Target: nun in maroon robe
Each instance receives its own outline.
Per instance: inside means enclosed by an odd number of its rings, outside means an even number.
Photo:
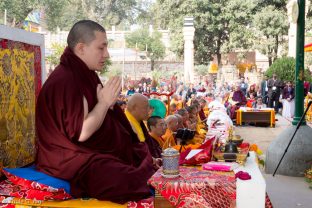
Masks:
[[[73,53],[71,49],[66,48],[61,58],[60,64],[53,72],[45,83],[38,97],[36,111],[37,150],[36,163],[38,170],[55,177],[70,181],[71,187],[71,194],[75,197],[91,197],[103,200],[109,200],[114,202],[123,203],[132,200],[138,200],[149,196],[150,191],[146,181],[154,174],[153,162],[147,144],[138,140],[122,110],[116,105],[111,109],[109,109],[101,126],[89,139],[84,142],[78,142],[82,128],[84,117],[83,96],[87,99],[89,113],[93,109],[97,102],[97,95],[96,93],[97,85],[101,83],[95,71],[90,70],[84,62]]]

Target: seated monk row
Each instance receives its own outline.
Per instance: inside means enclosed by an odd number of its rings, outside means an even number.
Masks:
[[[158,144],[161,149],[165,149],[171,147],[181,150],[180,146],[181,138],[175,138],[178,129],[186,128],[192,130],[196,130],[195,137],[191,140],[186,143],[188,144],[183,146],[186,148],[182,150],[184,150],[190,147],[192,148],[200,146],[203,142],[205,138],[206,133],[205,126],[199,118],[199,114],[198,114],[201,109],[199,103],[194,102],[195,104],[187,108],[190,112],[183,108],[177,111],[177,114],[167,116],[165,119],[163,119],[157,116],[153,116],[148,119],[147,124],[151,136]],[[197,144],[194,146],[192,145]]]
[[[147,124],[151,136],[154,140],[158,142],[159,146],[161,149],[165,149],[169,147],[174,147],[176,144],[175,137],[174,139],[174,134],[176,131],[178,127],[178,120],[176,116],[175,115],[171,115],[165,118],[167,119],[165,120],[158,116],[153,116],[148,119]]]

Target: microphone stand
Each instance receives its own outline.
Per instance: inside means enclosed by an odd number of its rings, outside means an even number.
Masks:
[[[284,157],[289,147],[292,142],[293,139],[296,134],[297,131],[301,125],[303,120],[304,119],[306,114],[310,107],[312,103],[312,101],[309,101],[309,102],[306,109],[304,113],[300,119],[292,136],[282,156],[282,157],[279,162],[273,174],[273,178],[274,177]]]

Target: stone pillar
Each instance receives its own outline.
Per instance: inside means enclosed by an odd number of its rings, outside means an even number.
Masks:
[[[186,17],[184,20],[184,26],[183,30],[184,40],[184,82],[187,83],[193,83],[194,81],[194,42],[193,44],[195,30],[194,25],[194,21],[192,17]]]

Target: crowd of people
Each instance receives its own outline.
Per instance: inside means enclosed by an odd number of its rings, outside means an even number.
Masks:
[[[275,112],[280,114],[286,118],[291,119],[294,115],[294,104],[295,90],[292,81],[281,81],[275,73],[270,80],[266,75],[260,84],[255,83],[251,84],[247,83],[244,77],[230,84],[226,82],[217,86],[215,82],[203,82],[196,85],[192,84],[186,85],[182,83],[179,83],[175,86],[171,86],[170,84],[152,88],[146,83],[139,83],[138,87],[128,86],[127,91],[123,93],[125,97],[129,96],[135,93],[141,93],[147,95],[152,92],[156,92],[164,94],[174,92],[174,93],[171,97],[172,100],[181,101],[181,106],[189,106],[194,99],[204,99],[209,103],[212,99],[217,98],[222,100],[222,102],[228,110],[230,117],[235,120],[235,111],[243,106],[260,109],[261,108],[274,108]],[[167,99],[165,95],[159,98],[166,103]]]

